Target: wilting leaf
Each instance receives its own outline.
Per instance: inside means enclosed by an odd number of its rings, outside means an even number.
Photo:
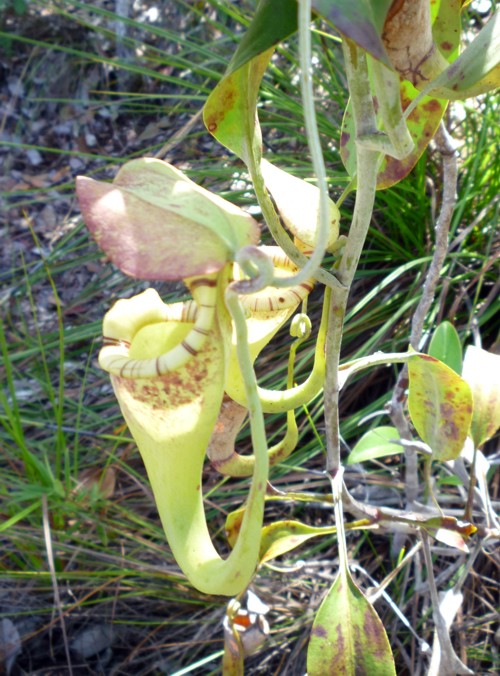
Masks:
[[[468,434],[472,417],[472,395],[469,385],[449,367],[432,357],[424,355],[416,355],[408,362],[409,378],[409,390],[408,405],[411,419],[419,435],[432,449],[434,459],[444,461],[456,458],[460,454]]]
[[[382,426],[371,430],[364,434],[361,438],[355,445],[347,459],[347,464],[352,464],[381,457],[403,453],[401,445],[395,443],[401,438],[396,428],[389,426]]]
[[[120,170],[111,184],[84,177],[77,177],[77,194],[84,219],[97,242],[115,265],[125,273],[142,279],[175,280],[219,271],[244,246],[257,243],[259,236],[259,225],[247,214],[229,202],[198,186],[168,163],[155,159],[147,158],[128,162]]]
[[[223,676],[244,676],[244,652],[240,637],[237,632],[233,627],[226,616],[224,624],[224,653],[222,661]]]
[[[434,136],[446,109],[447,101],[438,99],[435,91],[429,96],[423,97],[407,119],[407,126],[414,143],[414,149],[401,161],[387,155],[382,161],[377,178],[377,190],[388,188],[400,181],[409,174]],[[460,4],[458,0],[431,4],[432,30],[433,38],[442,55],[449,61],[457,56],[460,40]],[[342,128],[341,145],[341,156],[350,176],[356,174],[356,157],[354,145],[354,131],[350,104],[346,109]],[[401,104],[404,112],[420,93],[408,80],[401,80]],[[379,126],[382,130],[380,116],[377,116]]]
[[[477,528],[468,522],[462,522],[453,517],[446,516],[440,517],[432,517],[424,522],[421,527],[425,529],[429,534],[437,540],[457,549],[464,552],[470,551],[466,544],[465,538],[468,538],[477,531]]]
[[[429,346],[428,353],[448,366],[460,376],[462,369],[462,349],[459,336],[453,325],[449,321],[445,321],[438,325],[434,332]]]
[[[309,676],[324,676],[328,674],[371,674],[379,676],[391,676],[396,673],[393,658],[384,626],[373,607],[352,580],[350,574],[339,574],[327,596],[322,603],[314,621],[307,657],[307,671]]]
[[[471,428],[471,433],[475,446],[479,447],[487,440],[493,436],[500,426],[500,356],[471,345],[466,348],[463,367],[462,377],[469,385],[472,391],[474,406]]]
[[[329,535],[336,533],[336,527],[313,527],[294,520],[287,520],[272,523],[262,529],[260,556],[260,564],[277,557],[294,549],[313,537]]]

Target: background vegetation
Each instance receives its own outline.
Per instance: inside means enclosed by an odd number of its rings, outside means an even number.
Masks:
[[[0,663],[11,674],[219,674],[224,599],[204,597],[187,585],[169,553],[137,451],[124,427],[107,377],[96,365],[101,319],[114,300],[145,288],[143,284],[126,278],[105,262],[81,222],[74,194],[74,177],[80,174],[110,179],[124,160],[145,155],[161,156],[186,171],[193,180],[256,212],[254,198],[241,164],[205,132],[199,115],[206,97],[220,77],[252,12],[252,2],[55,1],[0,2],[0,201],[0,541]],[[459,198],[453,221],[449,252],[428,328],[445,318],[453,322],[465,344],[480,341],[486,349],[499,352],[499,216],[500,168],[497,158],[499,97],[492,95],[451,108],[447,121],[460,153]],[[433,219],[440,200],[440,160],[430,148],[407,181],[378,195],[370,237],[351,299],[343,358],[380,350],[406,349],[410,316],[417,303],[433,243]],[[314,612],[336,573],[336,545],[334,537],[311,542],[262,570],[254,589],[270,607],[271,637],[259,655],[248,661],[248,673],[304,674],[307,639]],[[265,79],[260,109],[266,152],[299,176],[311,175],[302,124],[294,40],[279,48]],[[498,557],[485,548],[465,589],[466,599],[453,638],[459,655],[477,673],[496,673],[498,662]],[[376,604],[397,655],[398,673],[419,673],[421,644],[414,634],[431,643],[432,625],[426,593],[416,564],[400,572],[387,591],[413,629],[409,629],[385,599]],[[338,152],[340,123],[346,96],[338,46],[317,30],[315,42],[318,113],[333,198],[340,196],[346,180]],[[314,402],[299,415],[301,442],[290,460],[272,470],[273,485],[294,490],[329,489],[313,471],[323,468],[321,408]],[[397,371],[386,368],[373,371],[347,388],[342,397],[342,433],[347,447],[382,417]],[[389,461],[349,469],[348,479],[362,498],[397,505],[403,476],[397,456]],[[355,533],[348,537],[359,583],[366,589],[393,569],[389,539],[379,535]],[[207,465],[205,478],[207,509],[222,551],[224,516],[241,502],[246,482],[223,479]],[[283,339],[275,341],[260,365],[261,382],[276,385],[284,380],[286,348]],[[293,515],[314,524],[326,524],[332,516],[321,504],[312,508],[295,505],[270,508],[274,515]],[[456,554],[444,547],[435,550],[444,589],[459,571]],[[463,18],[472,32],[490,11],[490,3],[473,4]],[[439,487],[453,512],[457,490],[443,476]],[[306,374],[313,350],[304,348],[299,364]],[[486,454],[498,460],[498,440],[491,441]],[[159,285],[160,293],[178,297],[182,290]],[[343,223],[350,221],[351,200],[342,205]],[[279,435],[282,420],[269,418],[269,428]],[[498,500],[498,475],[492,478],[492,494]],[[318,318],[312,295],[310,316]],[[8,635],[15,649],[6,653]],[[240,447],[249,444],[244,430]]]

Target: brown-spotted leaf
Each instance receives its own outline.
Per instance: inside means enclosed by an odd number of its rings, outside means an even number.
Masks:
[[[447,101],[441,99],[432,94],[424,97],[410,114],[407,120],[407,126],[414,143],[413,151],[401,161],[387,155],[382,161],[377,178],[377,189],[386,189],[399,182],[410,173],[432,139],[442,119],[447,106]],[[460,41],[460,0],[447,0],[447,2],[431,3],[430,12],[432,22],[432,37],[441,54],[449,61],[457,57]],[[354,130],[350,103],[345,111],[341,139],[341,155],[345,166],[351,177],[356,174],[356,156],[354,142]],[[401,104],[404,112],[420,93],[408,80],[401,80]],[[395,11],[399,11],[402,3],[393,3]]]
[[[438,360],[427,355],[416,355],[408,361],[409,379],[409,389],[408,404],[411,420],[422,440],[429,445],[433,452],[433,458],[440,461],[450,460],[458,457],[463,447],[469,431],[472,417],[472,394],[469,385],[450,368]]]
[[[377,176],[377,190],[389,188],[404,179],[412,170],[434,136],[443,116],[447,106],[447,102],[426,95],[410,114],[407,120],[407,126],[414,143],[414,148],[402,161],[386,155],[382,161]],[[357,173],[356,164],[355,133],[351,102],[350,101],[345,111],[342,126],[340,149],[340,153],[345,167],[351,177]],[[407,81],[403,81],[400,86],[403,112],[420,93]]]
[[[319,609],[314,622],[307,657],[307,672],[309,676],[324,676],[328,674],[356,674],[384,676],[395,676],[395,667],[388,639],[383,625],[375,610],[352,580],[350,575],[346,570],[346,574],[339,574]]]
[[[493,436],[500,427],[500,356],[474,346],[469,345],[465,353],[462,376],[472,389],[474,408],[471,427],[471,435],[476,447],[480,447],[483,443]]]
[[[261,171],[267,188],[272,195],[284,224],[291,233],[301,242],[313,249],[316,245],[317,235],[319,231],[320,212],[320,192],[318,187],[279,168],[263,158],[261,165]],[[329,235],[326,248],[330,252],[338,238],[340,214],[335,203],[329,198]]]
[[[234,153],[248,165],[260,163],[261,149],[261,134],[257,114],[257,98],[262,77],[274,50],[273,46],[252,59],[237,69],[225,75],[212,92],[206,102],[203,111],[204,123],[209,132],[223,145]]]

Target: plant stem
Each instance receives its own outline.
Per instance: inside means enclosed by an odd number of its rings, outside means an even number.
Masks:
[[[457,179],[457,164],[456,153],[452,140],[442,122],[435,138],[437,147],[443,158],[443,188],[441,208],[435,226],[436,237],[434,253],[425,281],[422,295],[412,319],[410,341],[412,348],[418,351],[421,340],[425,320],[435,296],[436,289],[444,260],[448,250],[449,229],[456,201]],[[387,408],[392,421],[399,432],[402,439],[411,441],[412,437],[408,424],[403,411],[403,403],[406,397],[405,392],[408,385],[408,370],[406,364],[399,375],[390,403]],[[419,490],[418,471],[418,458],[415,450],[409,446],[405,449],[405,476],[406,500],[408,505],[412,505],[417,498]]]
[[[346,39],[343,43],[343,49],[349,89],[351,96],[356,133],[357,183],[356,200],[349,234],[336,276],[342,286],[333,288],[326,345],[326,372],[324,392],[325,420],[327,448],[327,472],[333,475],[340,466],[339,398],[339,367],[342,332],[349,292],[359,261],[371,220],[376,190],[376,182],[379,153],[363,147],[363,136],[376,133],[376,121],[368,76],[368,72],[365,54],[352,42]]]

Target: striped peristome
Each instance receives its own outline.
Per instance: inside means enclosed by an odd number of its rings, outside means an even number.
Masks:
[[[118,301],[106,317],[104,327],[103,346],[99,355],[99,363],[104,370],[115,376],[134,379],[160,377],[180,368],[192,357],[198,354],[212,328],[215,316],[217,300],[217,280],[215,276],[192,277],[186,281],[194,299],[172,304],[164,304],[154,290],[149,290],[131,300]],[[169,321],[174,321],[195,324],[185,338],[177,345],[170,350],[154,358],[144,359],[134,359],[129,356],[130,347],[134,335],[145,325]],[[239,296],[244,309],[251,314],[265,314],[294,308],[307,297],[313,288],[314,282],[310,280],[288,288],[269,287],[256,293]],[[280,248],[275,246],[260,247],[271,259],[274,265],[276,276],[284,277],[293,275],[297,269]],[[136,319],[127,317],[131,302],[137,302]],[[146,295],[155,294],[155,302],[146,302]],[[144,301],[140,300],[143,295]]]
[[[154,358],[146,359],[133,359],[129,357],[130,344],[132,336],[119,336],[104,334],[103,345],[99,355],[99,362],[102,368],[113,375],[133,379],[157,377],[179,369],[192,357],[198,354],[211,330],[214,321],[217,298],[217,280],[213,277],[198,277],[190,280],[189,286],[195,300],[169,305],[162,304],[157,306],[157,312],[152,314],[148,323],[155,323],[169,321],[176,321],[190,323],[194,322],[194,326],[183,340],[169,351]],[[113,313],[114,307],[109,314]]]
[[[253,294],[246,295],[239,297],[244,308],[252,313],[265,313],[294,308],[307,297],[315,285],[311,279],[306,281],[288,288],[282,288],[268,287],[264,290]],[[261,248],[271,259],[275,268],[275,275],[281,277],[291,276],[297,272],[297,268],[281,249],[276,246],[262,246]]]

